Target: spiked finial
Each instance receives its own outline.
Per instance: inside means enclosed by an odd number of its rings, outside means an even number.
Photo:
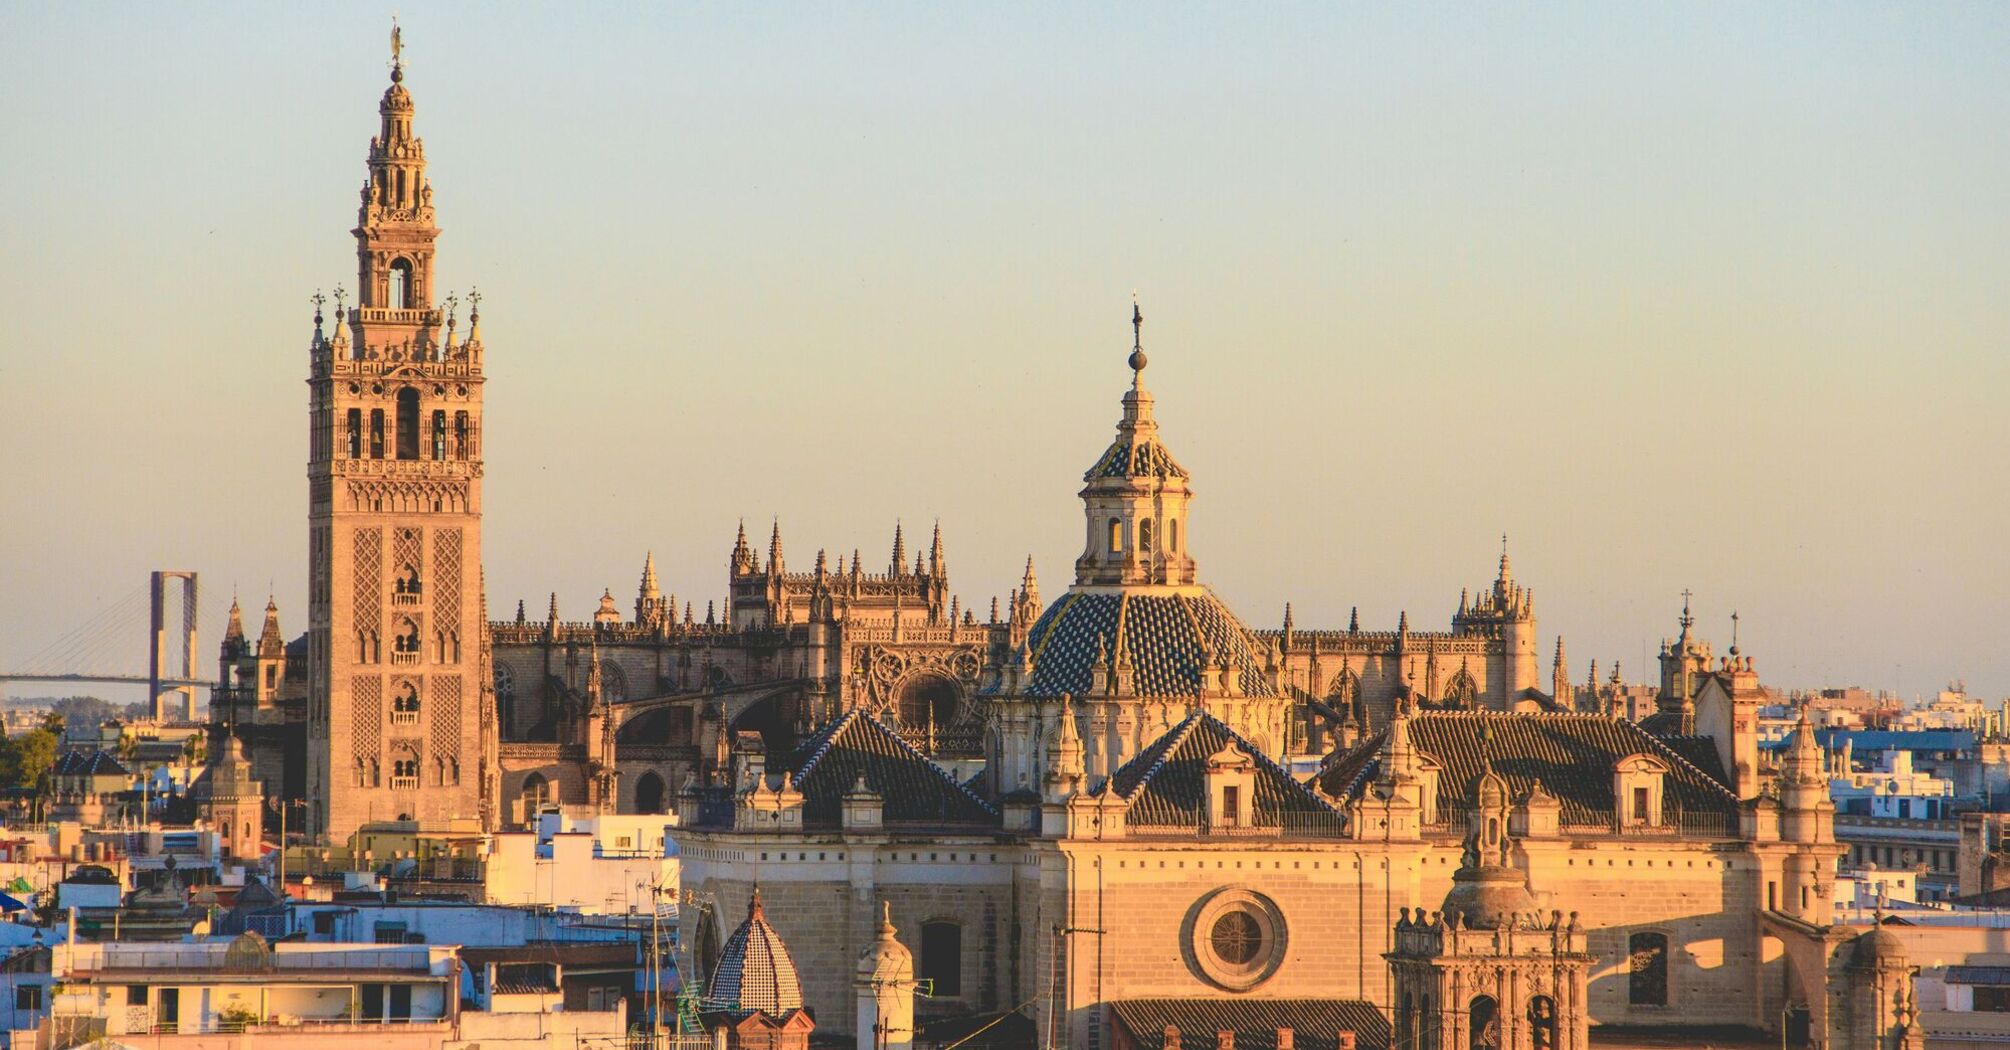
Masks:
[[[1735,658],[1741,653],[1738,641],[1740,615],[1734,610],[1731,615],[1732,629],[1732,640],[1728,652],[1731,657]]]
[[[777,516],[773,521],[769,551],[769,570],[771,574],[779,575],[783,570],[783,563],[782,542],[779,529],[779,520]]]
[[[1142,349],[1141,342],[1142,316],[1136,291],[1133,291],[1133,309],[1134,347],[1128,359],[1129,366],[1134,372],[1136,381],[1141,383],[1141,374],[1149,361]]]
[[[905,559],[904,537],[901,522],[897,519],[891,554],[891,575],[898,577],[903,571]]]

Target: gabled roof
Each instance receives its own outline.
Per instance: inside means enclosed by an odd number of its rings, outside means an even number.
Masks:
[[[1383,1050],[1390,1045],[1389,1024],[1375,1005],[1359,1000],[1301,998],[1268,999],[1240,998],[1228,999],[1167,998],[1115,1000],[1109,1004],[1118,1026],[1138,1050],[1163,1050],[1167,1027],[1178,1029],[1181,1047],[1214,1050],[1220,1032],[1233,1032],[1233,1050],[1277,1050],[1279,1028],[1291,1028],[1295,1050],[1335,1050],[1338,1031],[1354,1032],[1358,1050]]]
[[[804,824],[834,826],[841,820],[843,798],[863,776],[867,786],[882,797],[882,819],[889,823],[956,824],[995,824],[997,814],[988,804],[887,727],[855,707],[799,747],[790,761],[795,788],[804,795]]]
[[[1338,832],[1342,829],[1342,815],[1213,715],[1200,710],[1166,732],[1117,771],[1104,787],[1129,803],[1127,823],[1147,825],[1200,825],[1206,811],[1206,768],[1209,760],[1232,743],[1250,757],[1253,774],[1252,821],[1256,827],[1287,827]]]
[[[59,755],[51,774],[58,776],[112,776],[127,777],[131,775],[124,765],[110,752],[101,750],[89,752],[72,751]]]
[[[1563,824],[1609,824],[1615,811],[1612,770],[1616,761],[1634,754],[1650,755],[1670,767],[1663,792],[1664,820],[1687,814],[1715,814],[1734,821],[1738,799],[1723,784],[1666,743],[1630,722],[1603,715],[1570,713],[1506,714],[1487,712],[1424,712],[1409,718],[1409,736],[1414,749],[1439,761],[1438,805],[1440,813],[1463,811],[1487,765],[1507,781],[1512,797],[1528,794],[1537,780],[1560,801]],[[1379,753],[1388,732],[1386,726],[1348,751],[1334,754],[1319,777],[1326,793],[1344,798],[1357,797],[1378,773]]]

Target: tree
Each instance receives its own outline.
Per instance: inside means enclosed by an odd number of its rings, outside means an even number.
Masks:
[[[4,741],[4,746],[0,746],[0,780],[11,786],[38,787],[53,766],[60,744],[58,735],[43,727]]]

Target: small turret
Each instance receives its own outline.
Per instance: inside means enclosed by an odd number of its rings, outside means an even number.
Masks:
[[[734,545],[730,556],[729,567],[731,574],[736,576],[751,575],[755,570],[754,554],[748,543],[743,519],[739,524]]]
[[[773,521],[768,556],[768,571],[771,576],[780,577],[784,571],[783,550],[778,517]]]
[[[904,539],[901,523],[897,521],[892,544],[891,561],[889,572],[890,576],[899,577],[904,573],[905,553]]]

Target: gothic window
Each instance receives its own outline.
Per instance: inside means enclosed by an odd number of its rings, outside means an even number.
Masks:
[[[1468,1046],[1473,1050],[1500,1050],[1502,1045],[1498,1002],[1491,997],[1482,995],[1471,1000],[1468,1011],[1469,1031]]]
[[[1138,529],[1139,533],[1138,544],[1139,553],[1150,554],[1153,549],[1153,535],[1152,522],[1149,518],[1140,522]]]
[[[394,593],[397,598],[416,598],[422,593],[422,580],[416,567],[408,563],[401,568],[394,580]]]
[[[393,765],[393,780],[416,780],[419,774],[419,761],[415,758],[404,758],[394,760]]]
[[[432,413],[430,430],[431,442],[431,451],[430,455],[433,460],[444,460],[446,456],[446,414],[444,410],[436,410]]]
[[[1108,522],[1108,549],[1111,554],[1121,553],[1123,549],[1124,529],[1123,522],[1117,518],[1111,518]]]
[[[412,286],[412,265],[407,259],[399,258],[391,264],[388,281],[389,287],[388,303],[390,308],[403,310],[411,308]]]
[[[961,996],[961,927],[952,921],[931,921],[923,924],[921,938],[920,976],[924,981],[932,982],[932,995],[939,998]]]
[[[461,460],[467,459],[469,454],[469,416],[467,412],[462,411],[455,413],[454,434],[454,458]]]
[[[394,637],[394,654],[416,654],[420,651],[421,643],[418,626],[408,618],[400,621],[398,632]]]
[[[419,432],[420,395],[417,389],[408,386],[399,390],[396,397],[396,458],[403,460],[415,460],[419,458],[420,437]]]
[[[644,814],[655,814],[663,812],[665,791],[664,780],[654,771],[648,771],[637,779],[635,791],[635,811]]]
[[[1477,707],[1478,693],[1476,683],[1467,668],[1462,666],[1454,675],[1448,684],[1444,699],[1446,705],[1455,709],[1472,709]]]
[[[371,413],[370,426],[370,452],[371,458],[380,459],[384,457],[384,415],[382,409],[373,409]]]
[[[368,787],[368,768],[363,758],[356,758],[354,768],[354,787]]]
[[[362,414],[360,408],[352,408],[347,411],[347,454],[349,459],[359,459],[362,455]]]
[[[1633,1005],[1666,1006],[1668,1001],[1667,937],[1662,933],[1645,932],[1632,934],[1628,940],[1629,962],[1629,1003]]]
[[[533,772],[525,779],[520,794],[523,804],[525,820],[532,820],[545,803],[551,800],[553,793],[546,778],[542,774]]]

